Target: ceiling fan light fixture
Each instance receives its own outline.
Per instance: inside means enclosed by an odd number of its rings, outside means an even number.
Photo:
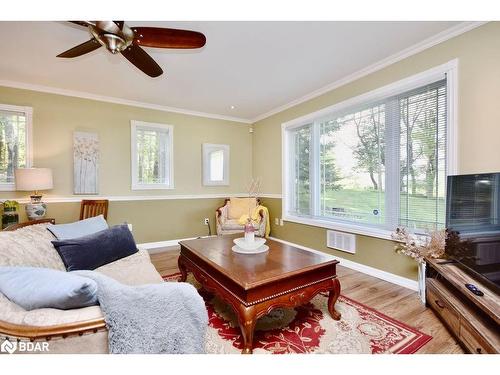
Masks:
[[[115,54],[120,52],[125,49],[127,45],[126,41],[122,38],[116,35],[112,34],[102,34],[100,37],[105,40],[104,41],[105,45],[111,53]]]
[[[103,32],[93,26],[89,26],[89,30],[92,36],[103,46],[112,53],[116,54],[126,49],[132,42],[133,38],[127,38],[128,35],[121,36],[110,32]]]
[[[174,48],[187,49],[200,48],[204,46],[206,42],[206,37],[201,33],[195,31],[153,27],[140,27],[130,28],[122,21],[69,21],[85,27],[86,26],[92,37],[90,41],[85,42],[57,55],[57,57],[66,58],[71,58],[80,56],[93,51],[103,46],[110,52],[114,54],[120,53],[130,62],[147,75],[154,78],[159,76],[164,73],[160,66],[156,62],[142,47],[162,48]]]

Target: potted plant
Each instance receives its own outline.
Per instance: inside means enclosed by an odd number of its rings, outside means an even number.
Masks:
[[[17,224],[19,221],[19,216],[17,211],[19,207],[19,203],[16,201],[11,200],[3,201],[2,227],[2,229],[4,229],[8,226],[13,224]]]

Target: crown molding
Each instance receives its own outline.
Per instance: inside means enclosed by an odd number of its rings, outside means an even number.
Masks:
[[[251,124],[251,120],[243,118],[228,116],[217,114],[195,111],[185,109],[154,104],[130,100],[114,97],[95,94],[81,91],[58,88],[54,87],[7,80],[0,80],[0,86],[47,93],[80,98],[116,104],[142,108],[167,112],[176,113],[206,118],[222,120],[247,124]]]
[[[357,80],[363,77],[380,70],[395,63],[432,47],[436,45],[488,23],[487,21],[466,21],[422,41],[364,68],[305,95],[290,102],[275,108],[267,112],[257,116],[251,120],[252,124],[300,104],[315,98],[335,89]]]

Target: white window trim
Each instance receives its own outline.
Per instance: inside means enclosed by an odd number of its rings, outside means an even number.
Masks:
[[[26,167],[30,169],[33,165],[33,127],[32,123],[33,113],[33,107],[21,106],[10,105],[4,104],[0,104],[0,110],[6,111],[21,112],[25,113],[26,119]],[[0,191],[16,191],[15,183],[0,183]]]
[[[202,146],[203,170],[203,186],[229,186],[229,175],[230,167],[229,169],[230,157],[230,146],[226,144],[216,144],[204,143]],[[210,179],[210,163],[209,156],[210,152],[219,150],[222,150],[224,154],[223,164],[223,181],[214,181]]]
[[[289,210],[290,176],[287,172],[290,165],[289,145],[288,130],[305,125],[331,113],[364,103],[395,95],[441,80],[446,74],[447,82],[447,148],[446,152],[447,164],[447,175],[457,174],[458,162],[458,58],[444,64],[393,83],[335,104],[320,110],[281,124],[282,152],[282,204],[283,220],[285,221],[303,224],[384,239],[391,239],[391,231],[366,225],[341,222],[334,219],[319,219],[290,214]]]
[[[173,168],[174,164],[174,151],[173,146],[174,128],[172,125],[131,120],[131,190],[170,190],[174,189],[174,172]],[[169,151],[169,184],[142,184],[138,183],[137,166],[137,151],[136,132],[137,128],[141,126],[160,129],[167,129],[169,133],[168,147]]]

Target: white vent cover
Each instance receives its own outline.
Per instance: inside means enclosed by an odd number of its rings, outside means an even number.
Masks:
[[[353,234],[349,234],[347,233],[328,230],[327,233],[327,247],[332,248],[354,254],[356,251],[356,236]]]

